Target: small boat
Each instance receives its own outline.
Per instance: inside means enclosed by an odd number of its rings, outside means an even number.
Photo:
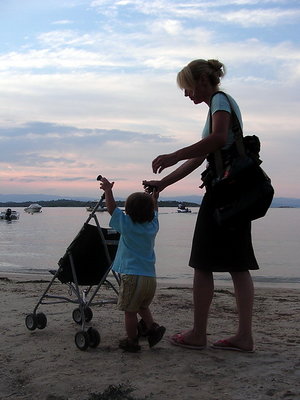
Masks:
[[[6,211],[1,211],[0,214],[0,219],[8,221],[17,220],[18,220],[20,215],[18,211],[11,210],[9,207]]]
[[[107,211],[107,207],[99,205],[95,211],[100,212]],[[90,204],[92,205],[86,206],[86,210],[89,211],[93,211],[97,203],[93,204],[95,205]]]
[[[178,204],[177,212],[180,213],[191,213],[191,210],[183,205],[184,204]]]
[[[105,205],[105,195],[103,194],[99,202],[97,201],[92,202],[87,205],[86,208],[87,211],[94,211],[94,210],[97,204],[100,203],[95,211],[100,212],[102,212],[107,211],[107,207]]]
[[[37,203],[33,203],[34,204],[30,204],[28,207],[24,208],[24,211],[31,214],[36,213],[37,213],[41,212],[42,206]]]

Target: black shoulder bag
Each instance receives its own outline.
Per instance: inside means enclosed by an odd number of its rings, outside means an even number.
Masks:
[[[214,217],[221,226],[233,226],[241,223],[248,222],[263,217],[266,213],[270,206],[274,195],[274,190],[270,179],[260,166],[262,162],[259,157],[260,145],[259,139],[256,135],[243,137],[242,128],[228,97],[224,92],[222,92],[227,98],[231,107],[232,119],[232,128],[234,135],[234,142],[228,150],[219,150],[209,156],[208,159],[210,165],[206,171],[202,174],[203,186],[207,186],[207,190],[211,190],[211,192],[215,207]],[[211,110],[210,112],[210,122],[212,119]],[[210,133],[211,131],[211,122],[210,124]]]

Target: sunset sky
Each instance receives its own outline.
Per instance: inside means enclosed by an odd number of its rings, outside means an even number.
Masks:
[[[115,195],[126,196],[133,191],[142,190],[141,180],[156,178],[151,169],[151,162],[157,155],[171,152],[200,140],[208,109],[205,104],[195,106],[176,85],[176,74],[190,61],[197,58],[218,58],[228,69],[221,87],[238,100],[243,116],[245,134],[256,134],[261,138],[263,166],[271,177],[278,197],[300,197],[300,11],[299,0],[118,0],[0,0],[0,141],[1,147],[0,194],[19,194],[34,193],[64,196],[82,196],[99,197],[99,188],[96,178],[99,173],[115,181]],[[161,196],[204,194],[199,188],[201,168],[189,177],[167,189]]]

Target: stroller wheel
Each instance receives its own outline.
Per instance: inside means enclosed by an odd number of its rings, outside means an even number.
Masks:
[[[36,329],[37,327],[37,318],[35,314],[28,314],[26,317],[25,322],[26,328],[32,331]]]
[[[81,324],[82,321],[81,312],[79,308],[77,308],[73,310],[72,317],[75,323],[76,322],[77,324]]]
[[[44,329],[47,325],[47,319],[45,314],[43,313],[38,313],[36,316],[37,324],[37,328],[40,329]]]
[[[80,324],[82,323],[82,318],[80,308],[77,308],[73,310],[72,317],[75,323]],[[87,322],[91,321],[92,317],[93,317],[93,313],[90,307],[86,307],[84,310],[84,315],[86,323]]]
[[[75,343],[78,349],[82,350],[83,351],[87,349],[89,345],[89,336],[87,332],[81,331],[79,332],[77,332],[75,336]]]
[[[87,330],[87,331],[89,339],[89,345],[91,348],[95,348],[99,345],[101,340],[99,332],[95,329],[91,327]]]

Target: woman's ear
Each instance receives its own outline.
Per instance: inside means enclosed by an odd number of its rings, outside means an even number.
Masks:
[[[199,77],[198,81],[202,86],[206,87],[208,84],[209,83],[208,78],[205,74],[203,74]]]

